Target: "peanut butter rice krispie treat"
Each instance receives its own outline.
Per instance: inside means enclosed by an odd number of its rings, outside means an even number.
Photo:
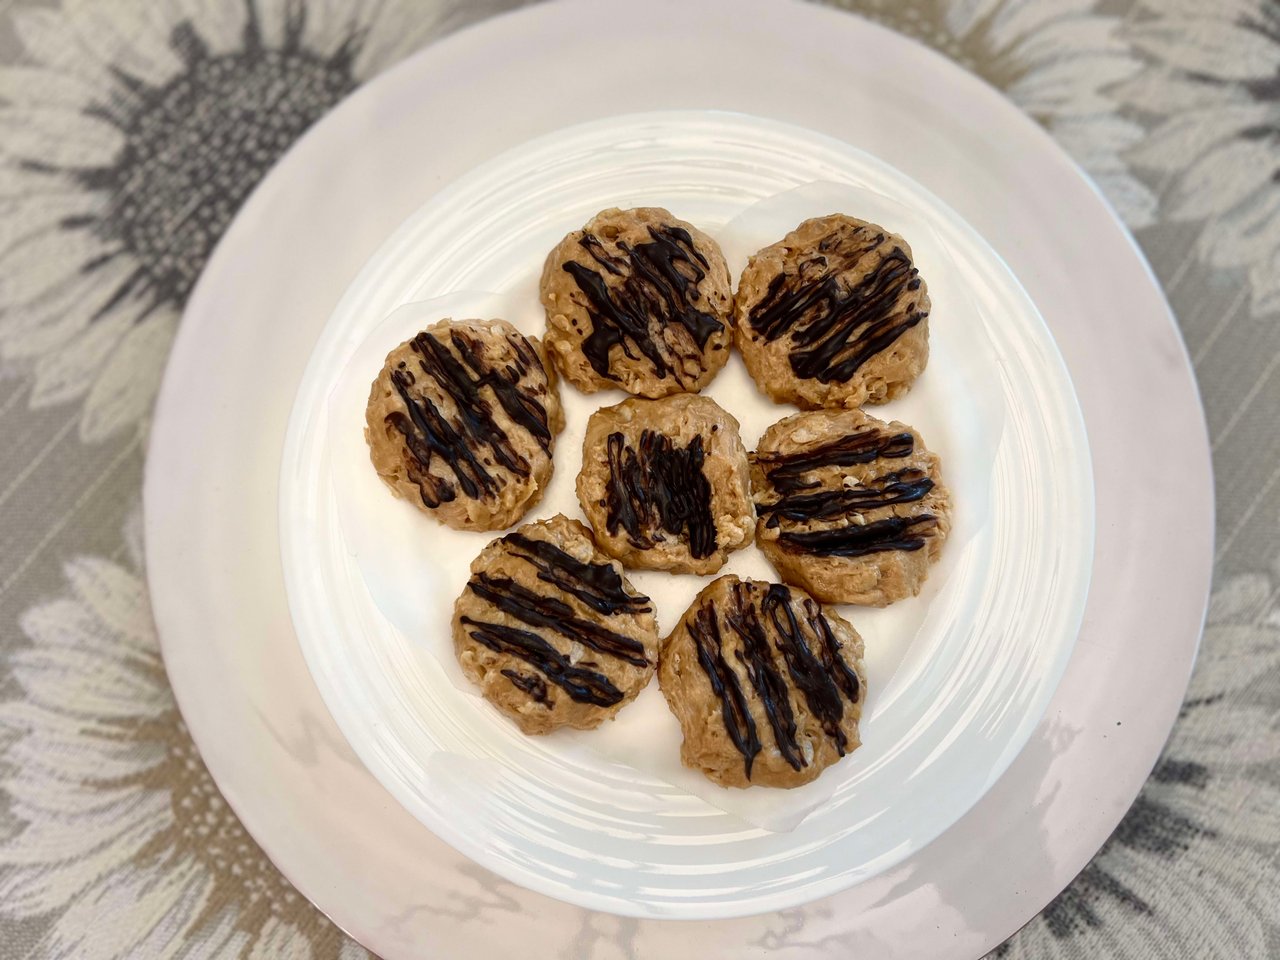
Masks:
[[[517,522],[541,497],[552,475],[555,437],[564,425],[556,380],[537,343],[503,320],[443,320],[392,350],[372,386],[366,412],[366,436],[373,465],[390,490],[452,528],[496,531]]]
[[[583,228],[570,233],[547,257],[541,281],[541,297],[547,316],[546,341],[549,355],[567,380],[586,393],[616,387],[635,395],[652,398],[701,390],[727,362],[731,337],[732,282],[719,247],[713,239],[660,207],[602,211]]]
[[[905,239],[879,226],[841,214],[807,220],[781,240],[759,251],[750,260],[739,281],[735,297],[735,340],[751,375],[762,392],[777,402],[795,403],[802,408],[847,407],[883,403],[905,393],[927,364],[930,300]]]

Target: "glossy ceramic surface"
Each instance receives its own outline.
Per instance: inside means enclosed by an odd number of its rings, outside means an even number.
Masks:
[[[299,641],[326,703],[361,760],[415,816],[458,849],[516,882],[576,904],[636,916],[707,918],[789,907],[850,885],[897,864],[956,821],[1007,766],[1039,720],[1075,641],[1093,559],[1092,478],[1081,416],[1061,359],[1035,307],[995,253],[938,198],[869,155],[811,131],[742,114],[691,111],[625,116],[560,131],[514,148],[447,187],[407,221],[368,262],[327,324],[300,386],[282,458],[280,518],[284,573]],[[454,666],[449,620],[472,558],[492,536],[447,530],[389,495],[369,465],[362,432],[369,384],[388,350],[439,318],[502,316],[538,336],[545,326],[536,287],[546,253],[566,233],[608,205],[665,205],[718,237],[735,277],[751,253],[809,217],[840,210],[883,224],[909,240],[933,302],[930,367],[906,397],[873,412],[914,425],[942,458],[955,505],[955,530],[924,595],[883,610],[844,610],[868,643],[868,698],[860,751],[812,784],[794,791],[719,789],[678,765],[680,733],[655,686],[598,733],[530,739],[478,700]],[[533,516],[579,515],[574,487],[586,417],[622,394],[584,395],[562,389],[569,426],[558,442],[556,480]],[[794,411],[764,399],[736,358],[705,392],[738,418],[748,447],[771,423]],[[632,581],[655,600],[664,633],[711,578],[639,572]],[[776,576],[758,550],[735,553],[724,571],[762,579]]]

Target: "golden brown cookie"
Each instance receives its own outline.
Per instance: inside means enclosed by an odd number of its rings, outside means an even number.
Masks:
[[[734,308],[735,340],[756,385],[775,402],[793,402],[802,408],[847,407],[883,403],[904,393],[927,365],[930,300],[905,239],[877,225],[841,214],[807,220],[784,238],[752,256],[739,281]]]
[[[541,497],[552,475],[555,436],[565,426],[556,380],[537,343],[503,320],[443,320],[392,350],[372,386],[366,413],[366,438],[374,467],[393,492],[455,529],[492,530],[504,528],[518,521]]]
[[[546,343],[549,355],[568,381],[587,393],[617,387],[632,394],[651,398],[701,390],[724,365],[729,355],[732,283],[718,244],[708,236],[660,207],[625,210],[611,209],[601,212],[582,229],[571,232],[551,251],[544,265],[540,290],[547,317]]]
[[[471,578],[455,605],[453,627],[455,652],[465,675],[480,688],[483,696],[514,721],[525,734],[544,734],[562,726],[590,730],[613,716],[647,684],[655,669],[658,641],[652,603],[626,580],[618,563],[599,553],[582,523],[559,515],[548,520],[527,524],[488,545],[471,565]]]
[[[745,448],[740,439],[738,422],[708,397],[682,394],[658,400],[630,399],[595,412],[589,420],[584,440],[582,466],[576,483],[579,501],[601,549],[630,567],[709,575],[720,568],[731,552],[751,542],[755,523]]]
[[[860,746],[858,726],[865,697],[862,639],[849,623],[801,591],[786,586],[725,576],[714,581],[700,593],[662,647],[659,675],[660,688],[683,730],[682,763],[726,787],[758,786],[793,787],[815,780],[822,771]]]
[[[803,588],[822,601],[882,606],[918,593],[951,527],[951,497],[941,481],[939,458],[926,449],[917,432],[900,422],[882,422],[857,410],[803,412],[783,419],[766,430],[751,458],[752,487],[758,514],[757,543],[785,581]]]

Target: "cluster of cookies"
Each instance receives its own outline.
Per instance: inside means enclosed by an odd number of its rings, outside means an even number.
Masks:
[[[879,226],[842,215],[812,219],[751,258],[734,291],[723,256],[712,238],[660,208],[604,211],[550,252],[540,282],[548,329],[542,343],[501,320],[442,320],[391,352],[369,395],[366,436],[374,465],[391,490],[453,528],[483,531],[510,528],[539,500],[552,475],[556,434],[564,427],[557,375],[587,393],[618,387],[634,396],[593,413],[587,426],[576,490],[587,525],[561,515],[520,527],[483,548],[454,610],[454,645],[465,675],[526,733],[595,728],[636,697],[654,673],[684,735],[681,760],[724,786],[799,786],[856,747],[865,687],[862,639],[827,603],[883,605],[917,594],[950,528],[950,504],[937,461],[911,427],[870,417],[858,408],[905,392],[927,363],[929,298],[905,240]],[[624,568],[710,575],[754,538],[785,584],[719,577],[701,592],[670,635],[660,641],[652,602],[627,581]],[[771,426],[748,454],[733,416],[699,392],[724,367],[733,344],[764,394],[803,409]]]

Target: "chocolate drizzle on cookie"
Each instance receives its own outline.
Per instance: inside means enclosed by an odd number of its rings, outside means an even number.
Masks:
[[[740,641],[733,653],[769,723],[775,743],[783,759],[797,772],[809,764],[799,742],[792,688],[803,699],[807,712],[816,719],[841,756],[850,748],[842,723],[847,705],[858,704],[862,688],[857,674],[844,658],[840,642],[819,605],[809,597],[798,602],[787,586],[741,581],[734,584],[732,600],[719,616],[714,603],[705,602],[685,622],[702,667],[720,704],[726,731],[743,758],[746,778],[750,779],[754,762],[762,747],[749,703],[749,694],[726,655],[719,617]]]
[[[644,645],[639,641],[577,616],[569,604],[557,598],[539,594],[508,578],[479,573],[468,582],[468,589],[500,610],[532,627],[547,629],[575,642],[638,667],[646,667],[649,663]]]
[[[909,469],[893,472],[873,478],[851,488],[843,487],[811,493],[795,493],[786,495],[774,503],[757,505],[759,515],[768,517],[766,525],[774,529],[783,521],[797,522],[844,519],[869,510],[895,505],[916,502],[924,498],[934,488],[934,481],[921,470]]]
[[[777,542],[789,550],[821,556],[853,558],[892,550],[913,551],[921,549],[937,526],[937,517],[927,512],[909,516],[892,515],[868,521],[864,513],[923,501],[936,485],[924,470],[906,466],[861,480],[842,470],[822,476],[821,470],[907,458],[915,452],[914,436],[909,432],[885,433],[870,427],[813,448],[787,454],[760,452],[754,455],[755,463],[763,470],[768,488],[781,496],[771,502],[757,500],[757,512],[767,527],[780,529]]]
[[[921,549],[925,545],[928,535],[937,527],[937,517],[931,514],[923,514],[913,517],[890,517],[863,524],[851,524],[840,527],[807,531],[787,531],[780,534],[777,540],[783,545],[803,552],[823,556],[853,558],[886,551],[897,550],[910,552]]]
[[[611,615],[621,612],[634,613],[646,612],[652,610],[649,598],[641,594],[628,593],[621,576],[611,563],[591,563],[578,560],[549,541],[532,539],[517,532],[505,536],[502,541],[537,569],[537,578],[571,594],[598,612]]]
[[[727,733],[738,751],[744,756],[745,775],[750,779],[753,762],[762,748],[745,693],[735,672],[724,656],[723,643],[715,608],[709,604],[699,608],[686,625],[696,649],[698,661],[707,676],[714,694],[721,703],[721,712]]]
[[[919,310],[921,281],[909,255],[896,245],[883,252],[886,235],[866,225],[850,231],[838,230],[819,241],[816,253],[800,262],[793,272],[783,272],[773,279],[761,301],[751,309],[748,320],[750,328],[770,342],[790,334],[789,364],[797,377],[828,383],[848,381],[869,359],[892,345],[897,339],[928,316],[928,310]],[[872,266],[851,283],[845,275],[862,268],[863,259],[877,258]]]
[[[557,685],[574,701],[606,707],[619,703],[624,695],[598,668],[598,662],[563,653],[547,637],[557,634],[571,646],[578,645],[638,667],[648,667],[649,660],[643,643],[579,615],[566,599],[536,592],[507,577],[474,573],[466,589],[529,629],[461,617],[472,639],[496,652],[519,658],[529,664],[537,673],[503,669],[502,675],[537,701],[551,707],[546,681]],[[582,562],[551,542],[516,532],[501,539],[509,554],[533,566],[538,580],[577,600],[606,617],[634,615],[652,610],[650,598],[630,591],[613,564]]]
[[[408,476],[419,488],[424,505],[433,508],[456,499],[459,492],[473,499],[494,496],[505,482],[500,469],[523,478],[531,474],[530,462],[517,451],[507,431],[497,423],[491,394],[513,425],[531,435],[549,456],[553,440],[546,409],[536,394],[545,393],[547,378],[541,359],[527,339],[517,333],[506,337],[512,357],[501,365],[489,366],[483,358],[483,343],[459,328],[450,332],[448,345],[426,330],[409,341],[419,368],[402,363],[390,372],[391,381],[406,410],[389,412],[384,421],[402,435],[409,455]],[[447,414],[418,383],[425,373],[451,402],[454,412]],[[430,472],[433,461],[445,464],[452,475],[452,479]]]
[[[549,699],[546,684],[542,678],[536,675],[510,669],[502,669],[501,674],[509,679],[513,685],[527,693],[534,701],[550,709],[552,705]]]
[[[712,335],[724,329],[724,323],[706,309],[699,287],[710,266],[686,229],[672,225],[648,226],[650,241],[630,245],[620,240],[612,244],[619,253],[611,253],[597,235],[586,233],[577,241],[596,264],[596,268],[572,260],[562,265],[588,300],[592,330],[582,343],[582,352],[598,375],[615,381],[620,378],[611,371],[611,351],[618,345],[627,358],[637,359],[637,352],[648,360],[659,378],[670,376],[683,383],[682,360],[698,359]],[[687,338],[675,334],[674,327],[683,327]]]
[[[692,558],[701,559],[713,554],[717,546],[717,535],[711,508],[711,488],[703,470],[706,455],[702,436],[695,436],[687,446],[681,448],[671,438],[657,431],[643,430],[637,447],[631,447],[622,433],[616,431],[607,437],[608,480],[606,491],[606,528],[614,536],[620,528],[625,530],[632,545],[639,549],[649,549],[664,538],[663,533],[686,539]]]
[[[572,664],[568,658],[535,632],[490,622],[481,621],[465,616],[459,620],[469,628],[469,637],[497,653],[518,657],[537,669],[549,680],[564,690],[573,700],[603,707],[613,706],[623,699],[624,695],[604,674]],[[519,681],[504,670],[505,675],[520,688],[532,693],[526,684],[528,675],[518,673]],[[548,695],[544,684],[542,688],[543,700]]]
[[[758,453],[754,459],[762,466],[771,485],[783,493],[791,493],[804,489],[811,489],[819,485],[818,480],[804,476],[825,467],[843,467],[872,462],[878,459],[903,459],[914,453],[914,436],[908,432],[885,434],[873,428],[869,428],[808,450],[788,454]]]
[[[783,757],[793,769],[799,770],[806,764],[796,738],[797,730],[786,681],[774,660],[770,644],[760,619],[760,613],[751,596],[751,586],[739,581],[734,588],[734,605],[724,612],[726,624],[740,637],[741,649],[737,655],[764,709],[774,734],[775,741]],[[746,776],[751,778],[750,758],[747,759]]]
[[[821,609],[812,599],[806,598],[804,605],[808,625],[813,632],[813,649],[796,615],[791,590],[780,584],[770,584],[761,605],[761,613],[772,623],[777,637],[776,646],[784,658],[792,681],[804,697],[810,713],[820,722],[824,732],[833,741],[840,756],[845,754],[849,741],[840,725],[844,712],[844,696],[856,703],[860,687],[856,675],[839,655],[839,646]]]

